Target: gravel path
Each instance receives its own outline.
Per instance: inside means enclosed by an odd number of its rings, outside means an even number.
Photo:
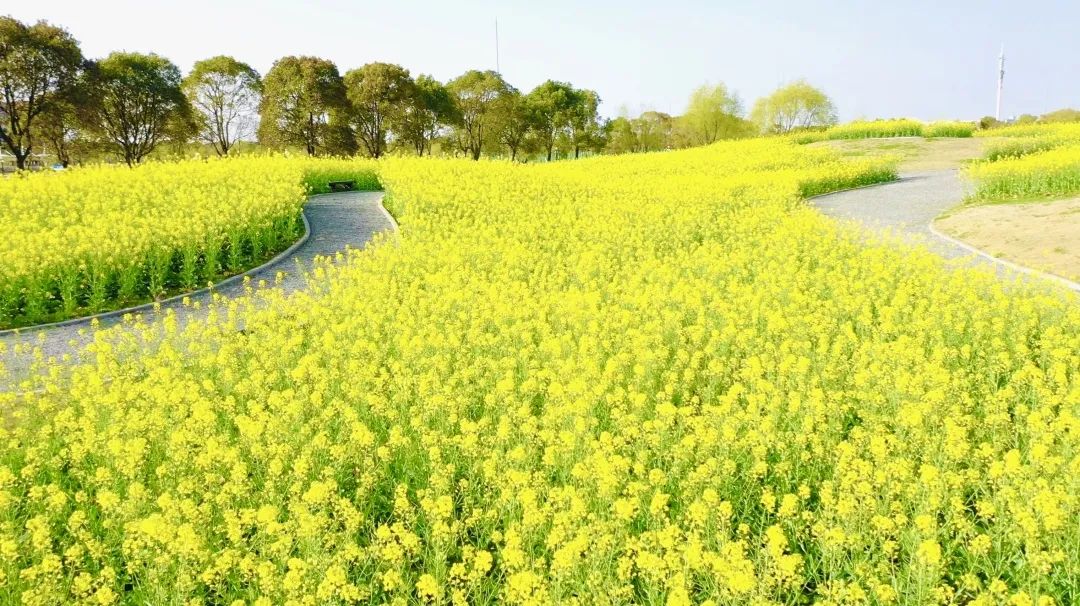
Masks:
[[[957,169],[940,171],[905,173],[897,181],[820,196],[812,199],[811,203],[826,215],[843,220],[853,220],[872,230],[886,230],[904,237],[912,243],[920,244],[947,259],[962,259],[970,264],[995,269],[999,275],[1010,278],[1031,274],[1048,278],[1079,292],[1080,284],[1001,260],[941,233],[932,227],[933,221],[944,212],[960,204],[970,190],[970,184],[961,179]]]
[[[971,252],[937,236],[930,228],[932,221],[945,211],[960,204],[968,189],[955,170],[903,174],[898,181],[874,186],[844,191],[813,198],[812,203],[826,215],[839,219],[854,220],[871,229],[891,230],[915,242],[925,244],[935,252],[947,258],[960,258],[970,256]],[[982,263],[990,263],[988,259],[979,258]]]
[[[310,232],[308,239],[288,255],[250,273],[251,282],[256,284],[262,279],[271,285],[279,271],[285,273],[285,278],[278,287],[290,292],[303,287],[305,283],[304,270],[309,269],[316,257],[332,255],[349,247],[361,248],[377,233],[396,229],[395,223],[381,205],[384,192],[341,192],[312,196],[304,205],[304,213],[308,221]],[[14,352],[16,345],[22,343],[40,346],[42,353],[48,358],[78,352],[90,340],[89,329],[91,320],[87,318],[73,323],[39,329],[26,329],[18,333],[0,336],[0,342],[6,346],[6,352],[0,355],[0,360],[14,376],[19,376],[31,361],[29,354]],[[190,301],[202,303],[198,310],[184,305],[182,300],[169,301],[162,305],[162,310],[173,309],[180,323],[206,316],[206,307],[215,293],[231,298],[244,292],[244,281],[236,280],[224,286],[190,296]],[[122,314],[102,318],[99,323],[102,328],[122,323]],[[138,312],[150,317],[153,311]]]

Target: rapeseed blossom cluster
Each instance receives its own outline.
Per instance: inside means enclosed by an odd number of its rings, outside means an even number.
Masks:
[[[818,130],[804,130],[791,135],[792,140],[801,144],[830,140],[865,139],[900,137],[924,137],[928,138],[947,137],[971,137],[975,131],[975,126],[972,122],[944,121],[926,123],[911,119],[880,119],[872,121],[858,120]]]
[[[1003,283],[990,273],[949,269],[929,253],[878,240],[827,220],[802,202],[802,194],[879,180],[891,170],[774,139],[728,143],[693,150],[530,166],[448,160],[382,159],[378,174],[400,214],[401,233],[318,265],[307,289],[285,296],[273,288],[214,305],[206,322],[132,324],[100,332],[78,366],[51,368],[0,396],[7,418],[0,431],[0,596],[27,604],[610,604],[780,605],[801,604],[1073,604],[1080,561],[1080,307],[1075,296],[1044,285]]]
[[[192,290],[257,264],[294,242],[303,231],[299,209],[309,191],[325,191],[326,181],[350,178],[366,189],[378,188],[371,162],[303,159],[276,157],[147,164],[136,168],[99,166],[54,173],[23,174],[0,182],[0,293],[0,329],[78,316],[153,299],[168,291]]]
[[[981,201],[999,201],[1062,198],[1080,194],[1080,123],[1021,125],[987,131],[985,136],[1003,137],[1003,142],[990,146],[983,161],[972,164],[965,172],[975,183],[974,199]]]

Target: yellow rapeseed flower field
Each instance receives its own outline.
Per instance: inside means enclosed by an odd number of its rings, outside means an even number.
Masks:
[[[966,171],[969,178],[975,181],[976,187],[973,197],[978,200],[997,201],[1061,198],[1080,194],[1080,124],[1052,124],[1020,125],[984,131],[986,137],[992,135],[1006,138],[1006,142],[993,145],[987,151],[984,160],[973,164]]]
[[[302,231],[300,208],[308,191],[324,190],[326,181],[341,174],[341,161],[274,158],[148,164],[134,169],[104,166],[53,173],[25,174],[0,181],[0,299],[0,328],[66,318],[152,299],[167,291],[191,290],[256,264],[295,241]],[[378,188],[370,163],[350,161],[347,173],[361,188]]]
[[[924,137],[928,138],[947,137],[972,137],[976,126],[971,122],[943,121],[928,123],[910,119],[884,119],[870,121],[858,120],[824,129],[799,132],[792,135],[793,140],[802,144],[828,140],[865,139],[899,137]]]
[[[773,139],[725,143],[701,149],[530,166],[454,160],[384,159],[377,170],[401,219],[401,235],[318,266],[310,289],[285,296],[274,289],[216,306],[206,323],[137,325],[98,333],[85,362],[0,393],[8,417],[0,435],[0,595],[22,603],[241,604],[961,604],[1074,605],[1080,597],[1080,308],[1074,295],[1031,284],[1004,284],[988,273],[949,269],[927,252],[874,241],[807,208],[800,196],[887,178],[892,169],[867,162],[843,163],[828,152]]]

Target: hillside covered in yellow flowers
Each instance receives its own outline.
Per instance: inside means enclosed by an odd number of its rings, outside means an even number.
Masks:
[[[805,196],[892,178],[887,164],[842,161],[830,152],[769,138],[696,149],[538,165],[422,159],[381,159],[376,170],[402,232],[318,267],[310,289],[285,296],[273,290],[221,305],[207,321],[181,326],[169,321],[102,332],[82,365],[57,368],[0,396],[6,416],[0,438],[0,601],[29,603],[234,604],[887,604],[1065,605],[1080,602],[1080,309],[1075,295],[1036,283],[1004,283],[991,273],[950,269],[927,252],[867,237],[823,217],[803,202]]]

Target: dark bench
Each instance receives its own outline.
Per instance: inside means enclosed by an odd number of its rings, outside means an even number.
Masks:
[[[328,184],[328,188],[330,192],[341,191],[350,191],[355,189],[356,182],[352,180],[348,180],[344,181],[330,181]]]

